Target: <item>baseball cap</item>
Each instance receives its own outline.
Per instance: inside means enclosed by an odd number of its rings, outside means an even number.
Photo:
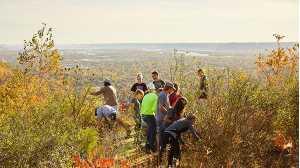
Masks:
[[[108,79],[104,79],[103,83],[106,83],[111,85],[111,81]]]
[[[154,86],[153,82],[151,82],[147,84],[147,88],[151,90],[155,90],[155,84]]]
[[[165,85],[165,87],[169,87],[175,90],[176,90],[176,89],[173,84],[174,83],[168,82],[166,82]]]

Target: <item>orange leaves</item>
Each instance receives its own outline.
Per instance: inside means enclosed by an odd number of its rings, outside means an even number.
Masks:
[[[81,159],[79,154],[75,155],[74,154],[73,159],[74,167],[77,168],[94,168],[94,166],[90,166],[90,165],[86,160],[82,159]]]
[[[130,168],[128,161],[124,160],[117,160],[110,158],[99,158],[95,159],[93,163],[91,163],[83,159],[82,160],[78,154],[73,156],[74,167],[77,168],[106,168],[117,167],[126,168]]]
[[[290,138],[286,139],[286,137],[281,133],[277,133],[277,134],[273,139],[273,144],[278,150],[283,151],[289,149],[293,147],[292,139]]]
[[[98,159],[100,158],[96,159],[95,164],[96,162],[95,167],[98,168],[108,168],[114,166],[115,162],[115,160],[110,158]]]
[[[80,167],[81,163],[81,160],[79,154],[75,155],[74,155],[72,159],[73,159],[74,163],[75,168],[76,167]]]
[[[129,108],[126,102],[125,103],[124,101],[120,103],[119,107],[119,111],[124,112]]]

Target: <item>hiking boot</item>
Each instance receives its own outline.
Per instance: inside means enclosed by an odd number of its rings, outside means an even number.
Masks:
[[[177,158],[175,165],[177,167],[179,167],[180,162]]]
[[[151,154],[151,152],[150,148],[148,144],[146,144],[144,149],[146,154]]]
[[[179,162],[180,164],[179,159],[173,158],[172,165],[172,167],[176,167],[174,168],[179,167]]]
[[[151,150],[149,148],[145,148],[145,153],[147,154],[151,154]]]
[[[156,147],[155,149],[151,149],[151,151],[152,153],[156,153],[157,151]]]

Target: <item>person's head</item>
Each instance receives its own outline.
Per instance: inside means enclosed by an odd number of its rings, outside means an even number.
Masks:
[[[143,77],[142,73],[138,73],[137,76],[137,81],[138,83],[142,83],[143,79]]]
[[[107,79],[105,79],[104,82],[104,86],[111,86],[111,81]]]
[[[197,73],[199,77],[202,77],[204,75],[204,71],[200,68],[201,69],[198,69]]]
[[[186,118],[188,120],[192,121],[194,123],[196,119],[195,115],[191,114],[188,114]]]
[[[174,109],[176,112],[177,113],[182,113],[184,109],[188,102],[186,98],[184,97],[182,97],[178,99],[174,107]]]
[[[164,91],[169,94],[170,94],[175,91],[175,89],[173,83],[167,82],[166,82],[164,87],[163,90]]]
[[[175,88],[174,92],[179,92],[179,86],[175,83],[173,83],[174,88]]]
[[[159,79],[159,75],[157,71],[153,71],[152,74],[152,79],[155,81]]]
[[[143,90],[139,89],[137,89],[134,94],[135,98],[139,99],[137,100],[142,100],[144,96],[144,94]]]
[[[147,84],[147,89],[148,87],[149,92],[152,92],[156,90],[155,85],[154,86],[153,82],[151,82]]]

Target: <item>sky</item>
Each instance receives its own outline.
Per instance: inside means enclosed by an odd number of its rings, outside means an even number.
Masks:
[[[124,43],[129,42],[138,43],[157,42],[159,43],[168,42],[267,42],[274,41],[272,34],[277,33],[285,35],[284,41],[288,41],[293,42],[298,41],[299,25],[298,0],[62,0],[0,0],[0,44],[16,44],[23,43],[23,40],[30,39],[34,33],[41,27],[43,22],[54,29],[54,36],[56,43]]]

